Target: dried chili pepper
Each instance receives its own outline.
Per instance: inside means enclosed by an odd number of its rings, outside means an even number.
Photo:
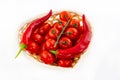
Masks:
[[[50,10],[49,13],[41,18],[39,18],[31,22],[28,27],[23,34],[20,44],[20,49],[16,56],[14,57],[17,58],[19,54],[20,54],[22,50],[26,49],[31,35],[34,30],[39,26],[36,25],[40,25],[48,19],[52,14],[52,10]]]
[[[86,20],[85,15],[82,16],[83,22],[83,34],[80,41],[79,42],[79,43],[72,47],[67,49],[59,49],[55,51],[54,50],[50,50],[50,52],[54,54],[54,56],[55,54],[57,58],[73,58],[77,55],[85,51],[85,50],[88,46],[90,42],[92,35],[89,24],[88,24]]]

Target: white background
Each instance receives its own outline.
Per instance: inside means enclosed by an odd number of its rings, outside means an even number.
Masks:
[[[120,80],[120,11],[119,0],[0,0],[0,80],[39,80],[43,79],[44,80]],[[91,22],[93,31],[93,35],[92,42],[89,49],[88,50],[85,55],[83,55],[78,64],[72,69],[64,69],[47,66],[38,62],[32,58],[28,57],[23,51],[21,54],[17,59],[14,59],[14,57],[17,52],[19,48],[18,41],[18,30],[22,24],[23,24],[29,20],[42,13],[47,12],[51,9],[54,11],[65,10],[70,10],[84,13],[90,21]]]

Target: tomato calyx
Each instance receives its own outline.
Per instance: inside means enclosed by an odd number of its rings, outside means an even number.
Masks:
[[[52,34],[56,34],[55,30],[51,30],[51,32]]]
[[[72,25],[76,28],[77,28],[78,24],[76,24]]]
[[[64,34],[69,34],[69,35],[73,33],[71,32],[67,32]]]
[[[66,45],[67,43],[67,41],[63,41],[62,44]]]

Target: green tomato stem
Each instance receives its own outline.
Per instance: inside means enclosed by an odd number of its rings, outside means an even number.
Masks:
[[[15,60],[17,58],[22,51],[23,50],[28,47],[24,44],[20,44],[20,48],[18,52],[15,57]]]

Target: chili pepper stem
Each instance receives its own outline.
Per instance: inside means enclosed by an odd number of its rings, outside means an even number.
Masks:
[[[55,55],[57,54],[57,51],[53,50],[48,51]]]
[[[23,50],[28,47],[24,44],[20,44],[20,48],[18,52],[15,57],[15,59],[18,57],[22,50]]]

